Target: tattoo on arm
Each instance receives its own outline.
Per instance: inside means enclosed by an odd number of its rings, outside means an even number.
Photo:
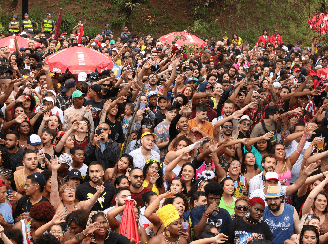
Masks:
[[[79,234],[75,235],[75,239],[78,243],[79,242],[83,239],[83,234],[81,233],[77,233]]]

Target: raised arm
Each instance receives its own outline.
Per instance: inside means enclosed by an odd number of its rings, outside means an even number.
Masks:
[[[57,176],[57,171],[61,165],[61,162],[58,162],[57,157],[58,156],[53,156],[51,159],[51,168],[52,172],[51,179],[51,189],[50,198],[50,202],[57,210],[62,203],[60,199],[58,183]]]
[[[304,204],[302,210],[302,217],[305,214],[311,213],[311,208],[313,204],[315,197],[320,193],[318,192],[322,191],[325,186],[328,182],[328,178],[327,176],[324,180],[311,191]]]
[[[36,238],[37,238],[47,231],[49,229],[54,225],[58,225],[64,222],[65,222],[65,214],[63,210],[62,212],[57,210],[51,221],[48,222],[37,229],[34,234]]]
[[[55,147],[55,150],[58,154],[61,151],[65,144],[65,143],[69,136],[70,136],[77,130],[78,126],[78,122],[76,120],[68,131],[66,131],[66,132],[62,137],[60,141],[59,141]]]
[[[174,174],[172,170],[174,169],[183,158],[188,158],[188,156],[190,157],[187,152],[179,154],[178,153],[178,157],[171,161],[167,166],[165,172],[165,176],[166,180],[170,183],[171,182],[173,177],[174,177]]]
[[[95,203],[96,203],[102,192],[104,192],[105,188],[103,185],[96,187],[97,192],[89,199],[87,200],[78,202],[77,207],[78,209],[82,209],[88,211],[90,211]]]
[[[125,207],[125,205],[117,207],[116,207],[112,209],[107,212],[107,218],[110,225],[110,228],[115,230],[115,229],[119,227],[121,222],[115,218],[117,217],[116,216],[123,212]]]

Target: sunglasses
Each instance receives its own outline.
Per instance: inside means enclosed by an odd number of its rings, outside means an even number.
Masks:
[[[250,123],[243,122],[242,125],[245,126],[250,126]]]
[[[259,99],[260,97],[261,96],[257,96],[253,95],[252,97],[256,99]]]
[[[234,127],[231,125],[226,125],[222,127],[225,129],[232,129]]]
[[[98,130],[102,130],[107,131],[109,129],[107,128],[100,128],[102,127],[98,128]]]
[[[247,211],[248,210],[248,206],[246,206],[236,205],[235,208],[240,211]]]

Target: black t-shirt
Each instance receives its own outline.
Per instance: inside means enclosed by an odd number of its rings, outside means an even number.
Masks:
[[[16,167],[21,166],[23,166],[23,163],[22,163],[24,151],[23,149],[19,149],[16,153],[10,153],[8,152],[9,157],[10,157],[12,170],[15,171],[16,171]]]
[[[103,193],[100,196],[97,201],[94,205],[91,210],[94,211],[103,211],[111,206],[111,202],[113,197],[115,193],[115,187],[111,184],[107,182],[104,182],[105,189]],[[90,199],[96,192],[96,188],[92,187],[89,182],[87,182],[83,184],[78,186],[76,192],[76,198],[80,201],[82,201]]]
[[[100,102],[96,102],[92,99],[90,99],[85,102],[85,106],[90,105],[92,106],[91,110],[93,118],[94,124],[95,129],[98,126],[100,118],[99,116],[105,102],[105,100],[103,100]],[[95,116],[96,114],[96,118]]]
[[[154,120],[155,124],[155,127],[165,119],[166,117],[165,113],[163,114],[162,115],[160,108],[155,115],[155,122]]]
[[[130,242],[130,240],[126,237],[120,234],[111,232],[108,237],[108,238],[105,239],[104,244],[129,244]],[[91,243],[96,243],[94,242],[93,242]]]
[[[110,138],[114,141],[118,143],[124,143],[124,135],[122,126],[121,121],[116,120],[115,123],[112,123],[106,116],[105,123],[106,123],[110,126],[111,132],[110,136],[108,137]]]
[[[244,244],[248,243],[253,240],[266,240],[271,241],[271,232],[269,227],[267,223],[263,222],[260,223],[256,225],[250,225],[246,223],[243,219],[244,218],[236,218],[231,221],[226,229],[225,228],[224,234],[228,236],[229,238],[228,243],[240,244]]]
[[[15,212],[15,218],[21,214],[23,213],[30,212],[31,207],[33,206],[31,202],[30,201],[30,196],[24,196],[18,200],[17,206]],[[38,203],[45,202],[43,201],[48,201],[43,195],[41,199]]]

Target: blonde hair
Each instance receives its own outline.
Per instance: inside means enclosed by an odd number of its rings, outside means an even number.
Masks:
[[[64,184],[60,186],[59,191],[59,195],[61,196],[65,189],[69,188],[70,189],[76,189],[75,185],[71,182],[68,182],[64,183]]]

